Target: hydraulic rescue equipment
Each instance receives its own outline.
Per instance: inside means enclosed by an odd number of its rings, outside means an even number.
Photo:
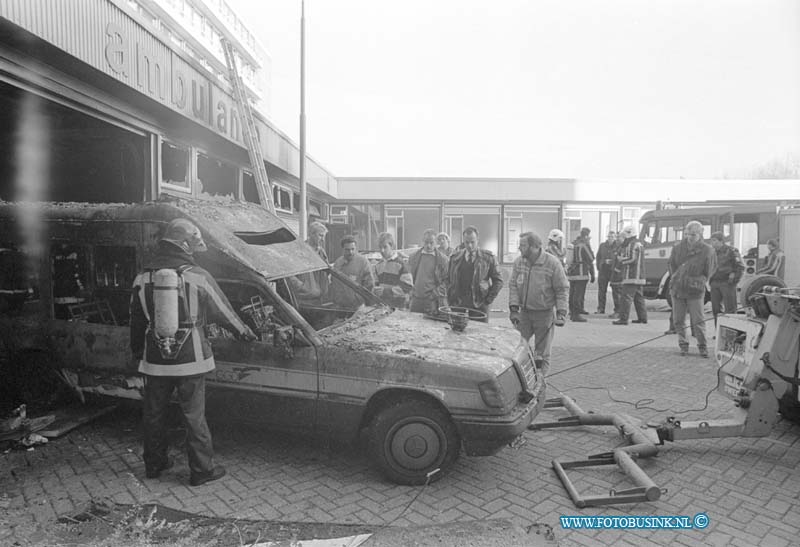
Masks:
[[[717,420],[683,421],[670,417],[656,428],[641,426],[625,415],[599,415],[585,412],[567,395],[546,401],[545,408],[565,407],[571,415],[556,422],[530,424],[530,430],[586,425],[613,425],[633,444],[608,453],[593,455],[586,460],[563,462],[554,459],[551,464],[578,508],[658,500],[663,492],[636,463],[636,459],[654,457],[665,441],[729,437],[756,437],[768,435],[781,414],[795,420],[800,414],[800,399],[798,395],[800,358],[800,288],[766,287],[751,298],[747,314],[726,314],[718,317],[715,352],[718,380],[717,391],[733,400],[735,407],[730,418]],[[566,474],[566,469],[616,464],[637,486],[628,490],[612,491],[606,496],[581,496]]]

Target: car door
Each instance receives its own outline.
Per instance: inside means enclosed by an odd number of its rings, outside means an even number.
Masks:
[[[211,404],[243,421],[284,429],[309,429],[315,427],[315,418],[318,401],[318,362],[316,348],[303,337],[301,331],[275,312],[273,297],[265,291],[243,282],[222,280],[218,282],[236,310],[262,339],[254,342],[247,342],[235,339],[227,331],[212,326],[207,330],[214,353],[216,368],[207,378],[209,388],[208,399]],[[260,331],[249,313],[255,301],[272,310],[276,325]],[[288,344],[285,339],[290,332],[293,338]]]

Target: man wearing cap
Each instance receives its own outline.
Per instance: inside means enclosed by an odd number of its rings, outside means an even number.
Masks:
[[[624,239],[618,257],[618,264],[622,272],[619,318],[611,324],[618,325],[627,325],[632,305],[636,308],[637,319],[631,322],[644,324],[648,323],[647,312],[643,295],[643,286],[645,282],[643,247],[637,238],[633,226],[626,226],[621,233]]]
[[[205,374],[216,369],[211,347],[203,331],[209,317],[245,340],[251,341],[256,339],[249,327],[242,322],[211,275],[195,263],[193,254],[207,250],[199,229],[187,219],[178,218],[170,222],[158,243],[156,251],[134,281],[130,307],[130,345],[134,361],[138,363],[138,371],[145,376],[143,403],[144,459],[147,478],[158,478],[162,472],[173,465],[168,453],[166,415],[172,394],[175,390],[187,431],[186,444],[190,474],[190,485],[197,486],[218,479],[226,473],[223,466],[214,466],[212,440],[205,416]],[[164,317],[171,317],[174,321],[164,321]]]
[[[710,242],[716,253],[716,268],[710,278],[710,287],[712,310],[715,320],[721,311],[724,304],[724,313],[735,313],[737,308],[736,287],[744,272],[744,265],[739,252],[735,247],[728,245],[724,242],[724,234],[718,231],[711,234]]]
[[[703,241],[703,225],[697,221],[689,221],[684,230],[684,239],[673,247],[669,260],[670,282],[670,291],[673,309],[673,319],[678,338],[681,356],[687,356],[689,346],[687,333],[690,327],[697,341],[700,357],[708,357],[707,342],[703,306],[707,280],[716,269],[716,255],[713,248]],[[690,319],[690,325],[685,324],[687,312]]]

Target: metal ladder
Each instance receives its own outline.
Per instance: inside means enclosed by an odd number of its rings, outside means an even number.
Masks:
[[[221,38],[221,44],[224,52],[235,99],[238,105],[241,114],[243,138],[247,147],[250,161],[254,173],[257,190],[261,203],[267,207],[270,212],[276,213],[272,197],[271,185],[269,181],[259,143],[251,106],[245,90],[245,86],[236,67],[233,45],[228,40]]]

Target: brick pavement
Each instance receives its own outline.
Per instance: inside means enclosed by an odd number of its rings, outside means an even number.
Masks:
[[[145,480],[136,412],[119,411],[31,452],[15,451],[0,456],[0,544],[46,541],[47,534],[36,527],[60,515],[73,513],[91,499],[108,499],[122,503],[153,502],[200,514],[240,518],[411,526],[504,517],[525,526],[536,521],[553,525],[558,540],[567,545],[621,544],[626,545],[796,545],[800,511],[800,427],[782,420],[766,438],[685,441],[661,447],[658,457],[640,463],[655,482],[667,490],[657,502],[606,508],[576,509],[549,465],[552,458],[575,459],[610,450],[623,442],[612,428],[581,428],[528,432],[526,445],[488,458],[461,458],[451,474],[425,489],[387,484],[370,468],[359,447],[331,447],[323,440],[311,440],[219,423],[212,424],[218,459],[228,467],[228,477],[200,488],[188,488],[185,454],[176,449],[177,465],[159,480]],[[556,334],[550,395],[558,388],[575,398],[584,409],[607,413],[622,412],[644,420],[661,419],[679,410],[702,408],[706,392],[716,384],[714,362],[694,356],[678,358],[675,337],[656,337],[667,328],[667,314],[651,304],[651,324],[617,327],[594,315],[586,324],[569,323]],[[560,529],[559,515],[691,515],[707,511],[711,522],[706,530],[658,531],[607,530],[569,531]],[[630,486],[618,469],[609,466],[570,473],[580,492],[600,494]],[[731,408],[728,400],[712,392],[707,409],[679,415],[683,419],[720,418]],[[569,367],[652,338],[649,343],[564,373]],[[611,401],[605,391],[579,388],[607,386],[615,398],[633,401],[652,399],[643,409]],[[548,411],[539,419],[554,419],[564,411]],[[505,312],[492,314],[492,322],[507,321]],[[587,295],[587,308],[594,304],[592,292]],[[175,440],[180,443],[181,431],[174,431]],[[417,493],[417,500],[400,516]]]

